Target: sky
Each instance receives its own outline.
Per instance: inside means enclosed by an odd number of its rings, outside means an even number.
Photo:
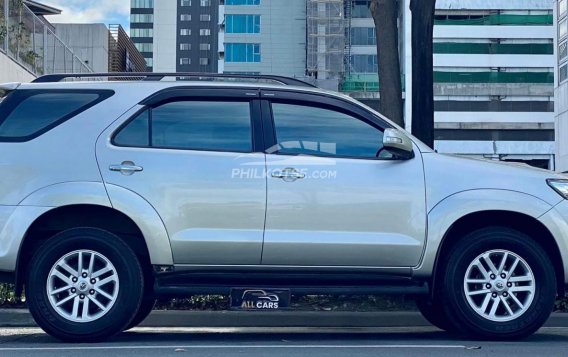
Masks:
[[[129,24],[130,0],[38,0],[38,2],[53,6],[63,11],[61,15],[47,16],[48,21],[55,23],[90,23],[121,24],[128,32]]]

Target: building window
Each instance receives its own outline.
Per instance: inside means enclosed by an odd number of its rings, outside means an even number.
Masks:
[[[131,15],[130,19],[131,23],[152,23],[153,21],[153,14],[131,14]]]
[[[200,21],[211,21],[211,15],[207,14],[201,14],[200,17]]]
[[[261,62],[260,44],[243,43],[226,43],[225,62]]]
[[[187,7],[191,6],[191,0],[181,0],[181,6],[183,7]]]
[[[209,29],[200,29],[200,36],[210,36],[211,34],[211,30]]]
[[[191,29],[180,29],[180,35],[183,36],[187,36],[191,35]]]
[[[377,44],[376,39],[376,33],[375,28],[358,27],[354,27],[351,31],[351,45],[359,45],[368,46]]]
[[[131,28],[130,32],[130,36],[133,37],[153,37],[153,29],[145,29],[135,28]]]
[[[185,58],[180,58],[180,65],[190,65],[191,63],[191,59],[189,58],[183,57]]]
[[[211,6],[211,0],[201,0],[200,2],[200,6],[203,7],[207,7]]]
[[[226,33],[260,33],[260,15],[226,15]]]
[[[373,73],[373,74],[378,72],[378,62],[377,55],[351,55],[351,72],[354,73]]]
[[[189,43],[181,43],[180,46],[180,50],[183,51],[187,51],[191,50],[191,44]]]
[[[207,58],[200,58],[200,65],[208,65],[209,63],[209,59]]]
[[[530,10],[521,10],[515,11],[499,10],[495,10],[478,12],[480,11],[447,10],[437,10],[435,17],[434,25],[464,25],[481,26],[485,25],[498,26],[552,26],[554,22],[552,11],[545,10],[541,12],[535,13]]]
[[[566,16],[568,8],[568,0],[559,0],[559,18],[562,18]]]
[[[131,8],[153,8],[154,6],[154,1],[152,0],[131,0]]]
[[[225,0],[225,5],[260,5],[260,0]]]
[[[135,45],[139,52],[153,52],[153,43],[135,43]]]
[[[180,21],[191,21],[191,14],[181,14],[180,17]]]
[[[145,58],[146,63],[147,67],[153,67],[153,58]]]
[[[211,46],[211,44],[207,43],[204,43],[200,44],[200,50],[206,51],[210,50]]]
[[[354,0],[353,2],[352,13],[352,17],[355,18],[370,18],[372,17],[369,9],[369,5],[371,0]]]
[[[568,57],[568,43],[566,42],[564,42],[559,45],[558,54],[560,63],[564,62]]]
[[[568,80],[568,64],[563,65],[565,66],[560,67],[559,72],[559,82],[562,83]]]
[[[566,37],[568,33],[568,19],[564,19],[559,22],[559,39],[562,39]]]

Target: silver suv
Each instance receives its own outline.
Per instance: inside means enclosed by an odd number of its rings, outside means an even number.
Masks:
[[[438,154],[376,112],[345,95],[324,91],[290,78],[270,76],[235,76],[180,74],[124,74],[106,81],[64,81],[65,75],[42,76],[33,83],[0,85],[5,96],[0,106],[0,277],[25,291],[32,316],[47,333],[67,341],[99,341],[140,323],[150,313],[156,298],[200,294],[231,294],[242,297],[244,288],[280,294],[354,294],[395,293],[415,296],[423,316],[440,328],[479,337],[506,339],[526,337],[543,325],[553,308],[556,295],[563,295],[568,281],[568,176],[526,167]],[[284,307],[286,299],[279,297],[280,304],[243,303],[245,307]]]

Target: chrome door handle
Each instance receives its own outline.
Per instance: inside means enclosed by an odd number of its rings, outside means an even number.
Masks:
[[[271,177],[276,178],[282,179],[287,182],[291,182],[295,181],[299,179],[304,179],[306,175],[296,169],[292,168],[287,168],[285,169],[272,172]]]
[[[135,172],[139,172],[143,171],[143,167],[135,165],[132,161],[125,161],[118,165],[111,165],[109,166],[109,170],[115,172],[119,172],[123,174],[128,176],[134,174]]]

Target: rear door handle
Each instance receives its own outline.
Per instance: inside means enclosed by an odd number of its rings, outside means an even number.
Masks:
[[[277,178],[282,179],[287,182],[291,182],[295,181],[299,179],[304,179],[306,175],[296,169],[292,168],[286,168],[286,169],[274,171],[271,175],[273,178]]]
[[[111,165],[109,166],[109,170],[115,172],[119,172],[122,174],[127,176],[132,175],[136,172],[140,172],[143,171],[143,167],[135,165],[134,162],[130,161],[125,161],[118,165]]]

